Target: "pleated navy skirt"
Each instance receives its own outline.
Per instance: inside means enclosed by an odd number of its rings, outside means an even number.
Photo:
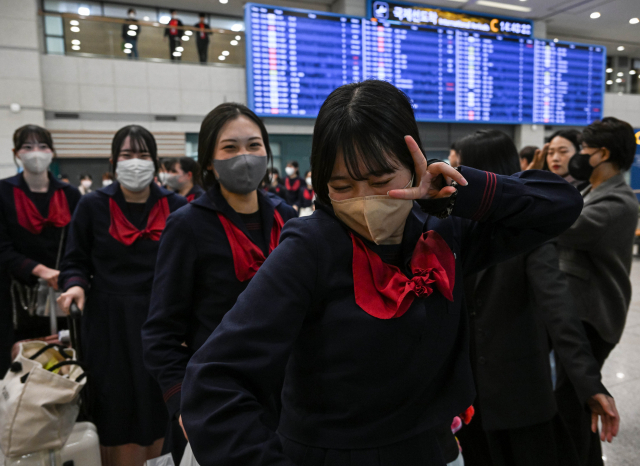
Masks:
[[[141,328],[147,317],[149,307],[150,293],[127,295],[90,290],[82,323],[82,344],[84,352],[82,358],[87,366],[91,416],[97,427],[101,445],[116,446],[131,443],[148,446],[164,436],[169,416],[159,386],[143,366]]]
[[[369,449],[343,450],[327,449],[303,445],[280,435],[284,453],[298,466],[446,466],[441,448],[436,435],[433,431],[428,431],[408,439],[389,445]]]

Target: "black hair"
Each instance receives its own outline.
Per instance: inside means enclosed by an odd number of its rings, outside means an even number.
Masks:
[[[312,175],[312,170],[307,170],[305,173],[305,179],[310,172]]]
[[[91,175],[87,173],[82,173],[81,175],[80,173],[79,180],[81,180],[82,182],[83,179],[88,178],[93,181],[93,179]]]
[[[24,144],[33,141],[35,141],[40,144],[42,143],[47,145],[55,155],[55,151],[52,137],[50,132],[45,128],[35,125],[25,125],[20,127],[14,132],[13,137],[14,151],[19,151]]]
[[[199,165],[197,161],[191,157],[184,156],[167,160],[165,165],[168,171],[172,170],[179,163],[181,170],[185,173],[192,172],[192,182],[196,185],[202,186],[201,175],[201,170]]]
[[[457,149],[456,142],[453,142],[450,147],[450,150],[456,151],[457,153]]]
[[[127,14],[129,14],[133,12],[134,13],[136,13],[136,10],[133,8],[129,8]]]
[[[456,143],[457,150],[459,151],[461,165],[467,166],[477,169],[502,175],[511,175],[517,172],[521,171],[518,152],[511,138],[503,132],[496,130],[480,130],[463,138]]]
[[[561,137],[570,141],[578,154],[581,150],[582,134],[579,130],[573,129],[563,129],[555,132],[546,140],[549,144],[553,139],[557,137]]]
[[[170,14],[177,13],[177,10],[173,9],[170,9]]]
[[[291,166],[297,169],[299,169],[299,164],[296,160],[292,160],[287,163],[287,166]]]
[[[219,134],[225,124],[241,116],[245,116],[253,122],[259,127],[269,162],[272,160],[272,152],[269,143],[268,134],[263,122],[255,113],[243,104],[235,103],[224,103],[219,105],[208,114],[204,119],[201,125],[198,141],[198,162],[202,171],[202,181],[205,188],[209,188],[217,184],[214,173],[211,167]]]
[[[369,80],[361,82],[344,85],[333,91],[322,105],[315,124],[313,137],[311,159],[312,182],[318,197],[318,201],[325,204],[330,204],[328,185],[336,159],[339,155],[343,156],[349,175],[356,180],[364,180],[368,174],[377,174],[391,173],[403,166],[414,172],[414,161],[404,139],[405,134],[412,136],[418,145],[422,147],[417,125],[410,99],[401,91],[386,81]]]
[[[129,125],[118,130],[114,136],[111,147],[112,167],[113,173],[116,173],[117,161],[122,146],[126,138],[130,136],[130,145],[133,152],[149,152],[157,172],[159,165],[157,153],[157,146],[154,136],[144,127],[137,125]]]
[[[520,150],[519,155],[520,159],[524,159],[529,163],[531,163],[535,154],[539,147],[535,146],[526,146]]]
[[[636,138],[633,129],[630,124],[626,122],[613,117],[605,117],[600,121],[596,121],[583,130],[582,135],[582,140],[585,145],[592,148],[605,148],[609,150],[610,154],[609,160],[621,170],[626,172],[631,166],[635,157],[636,145]]]
[[[62,180],[63,179],[69,179],[69,176],[65,173],[58,175],[58,179]]]
[[[199,17],[206,17],[206,13],[201,12],[200,14],[199,12]]]

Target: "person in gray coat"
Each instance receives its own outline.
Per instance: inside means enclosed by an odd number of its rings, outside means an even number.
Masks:
[[[633,128],[624,121],[609,117],[590,125],[582,132],[582,151],[573,156],[569,164],[569,172],[576,180],[589,180],[590,184],[583,190],[584,208],[576,223],[558,238],[560,269],[566,273],[572,297],[590,343],[592,351],[601,368],[610,352],[620,340],[624,327],[632,290],[629,276],[632,262],[632,251],[638,219],[638,200],[624,179],[623,172],[629,169],[634,159],[636,144]],[[574,388],[560,363],[558,370],[556,397],[561,415],[571,431],[583,465],[603,465],[601,447],[591,414],[578,399]]]

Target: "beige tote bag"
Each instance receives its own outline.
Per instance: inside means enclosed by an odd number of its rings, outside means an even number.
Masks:
[[[39,341],[20,343],[20,351],[4,378],[0,383],[0,446],[6,457],[18,456],[44,450],[61,448],[66,442],[72,430],[79,412],[79,394],[86,381],[84,371],[77,361],[73,350]]]

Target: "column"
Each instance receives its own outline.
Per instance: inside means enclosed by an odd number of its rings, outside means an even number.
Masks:
[[[17,128],[26,124],[44,125],[44,116],[38,35],[38,27],[37,4],[36,0],[1,0],[0,5],[0,18],[4,19],[0,34],[0,87],[2,91],[0,95],[0,179],[16,174],[16,169],[12,155],[12,135]]]

